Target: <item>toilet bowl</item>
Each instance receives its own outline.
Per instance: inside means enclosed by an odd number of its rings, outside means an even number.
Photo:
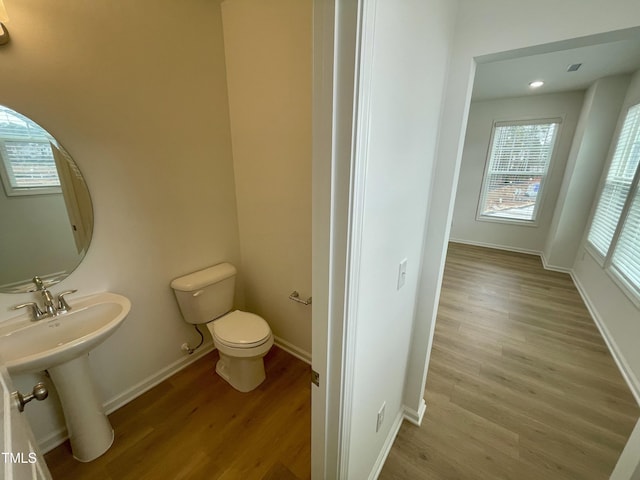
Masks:
[[[274,339],[269,326],[266,321],[257,315],[237,310],[206,324],[212,336],[215,346],[218,350],[220,357],[216,365],[216,372],[233,387],[242,392],[248,392],[254,389],[262,383],[266,377],[263,358],[273,345]]]
[[[258,315],[238,310],[232,311],[236,271],[235,267],[228,263],[222,263],[175,279],[171,282],[180,310],[185,321],[192,324],[206,324],[221,357],[215,368],[218,375],[239,391],[246,392],[253,390],[266,379],[263,359],[274,343],[273,335],[267,322]]]

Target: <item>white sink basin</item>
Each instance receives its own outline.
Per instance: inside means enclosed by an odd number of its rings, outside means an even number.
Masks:
[[[83,462],[92,461],[110,448],[114,438],[114,432],[104,411],[102,402],[93,383],[88,357],[89,351],[110,336],[119,326],[130,311],[130,301],[123,296],[111,293],[102,293],[70,300],[71,310],[56,317],[33,322],[27,315],[21,315],[2,323],[0,330],[0,350],[4,364],[10,374],[47,370],[56,388],[63,410],[74,457]]]
[[[130,311],[131,303],[127,298],[116,294],[105,292],[76,299],[70,298],[71,310],[56,317],[33,321],[25,314],[8,321],[0,330],[0,348],[5,366],[10,373],[16,373],[40,371],[60,365],[84,354],[102,342],[116,330]]]

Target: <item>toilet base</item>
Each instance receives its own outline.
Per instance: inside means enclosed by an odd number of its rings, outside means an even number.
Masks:
[[[238,391],[243,392],[248,392],[255,389],[265,380],[266,376],[264,366],[263,356],[245,358],[231,357],[219,351],[220,358],[216,365],[216,373]]]

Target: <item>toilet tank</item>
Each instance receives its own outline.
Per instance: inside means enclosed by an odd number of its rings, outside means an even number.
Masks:
[[[234,266],[229,263],[222,263],[175,279],[170,283],[185,321],[192,324],[201,324],[206,323],[227,313],[233,308],[233,304],[236,270]]]

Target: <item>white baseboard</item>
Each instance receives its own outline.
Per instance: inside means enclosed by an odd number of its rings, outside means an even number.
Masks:
[[[380,474],[385,462],[402,425],[402,421],[405,419],[411,423],[419,427],[426,411],[426,403],[423,398],[418,411],[404,406],[398,414],[391,428],[379,455],[369,476],[369,480],[376,480]]]
[[[577,277],[571,272],[571,277],[579,293],[607,346],[618,368],[631,391],[637,403],[640,405],[640,383],[632,371],[624,357],[597,310],[591,301],[586,291]]]
[[[541,256],[542,252],[538,250],[524,249],[515,247],[482,242],[473,241],[469,240],[449,238],[449,242],[469,245],[501,250],[519,253],[529,254]]]
[[[68,439],[68,434],[66,428],[62,428],[51,433],[45,437],[37,440],[37,442],[42,453],[45,454],[58,446]]]
[[[398,414],[391,428],[379,455],[369,476],[369,480],[376,480],[380,474],[385,462],[402,425],[402,421],[405,419],[411,423],[419,427],[426,411],[426,403],[423,398],[418,411],[404,406]]]
[[[415,425],[419,427],[421,425],[426,409],[426,403],[423,398],[419,407],[418,411],[415,410],[404,405],[404,419]]]
[[[186,355],[166,367],[143,380],[125,391],[106,401],[103,406],[108,415],[138,397],[168,378],[177,373],[213,350],[214,348],[213,344],[209,343],[204,345],[192,355]],[[68,434],[66,428],[62,428],[37,441],[42,452],[46,453],[58,446],[68,439]]]
[[[214,350],[214,345],[211,343],[204,345],[191,355],[186,355],[163,369],[148,377],[132,387],[104,403],[105,412],[109,414],[123,406],[188,366],[207,354]]]
[[[310,365],[312,362],[312,358],[311,354],[288,342],[279,337],[274,336],[274,341],[275,345],[284,350],[295,357],[301,360]]]
[[[369,480],[376,480],[380,474],[389,453],[401,426],[404,415],[404,409],[401,409],[396,417],[378,457],[369,476]]]
[[[210,352],[215,348],[212,343],[204,345],[192,355],[186,355],[166,367],[143,380],[125,391],[106,401],[103,405],[106,413],[110,414],[149,390],[168,378],[177,373]],[[38,440],[37,442],[42,452],[46,453],[54,449],[68,439],[67,429],[63,427]],[[311,365],[311,354],[275,336],[274,340],[276,345],[292,355]]]
[[[470,241],[459,239],[449,239],[454,243],[459,243],[523,253],[528,253],[540,256],[545,269],[569,274],[572,278],[573,282],[606,344],[620,372],[632,393],[637,403],[640,405],[640,382],[634,374],[606,326],[583,286],[575,275],[573,269],[549,265],[547,262],[543,252],[502,246],[479,242]]]
[[[570,274],[571,275],[573,271],[571,268],[568,268],[559,266],[555,266],[548,263],[545,257],[544,252],[541,252],[540,255],[544,269],[547,270],[554,271],[562,273]]]
[[[571,274],[572,272],[571,268],[562,267],[549,264],[546,259],[543,251],[519,248],[510,246],[500,245],[482,242],[470,241],[471,240],[455,239],[451,238],[449,242],[495,249],[506,251],[535,255],[540,257],[543,265],[544,269],[557,272]]]

